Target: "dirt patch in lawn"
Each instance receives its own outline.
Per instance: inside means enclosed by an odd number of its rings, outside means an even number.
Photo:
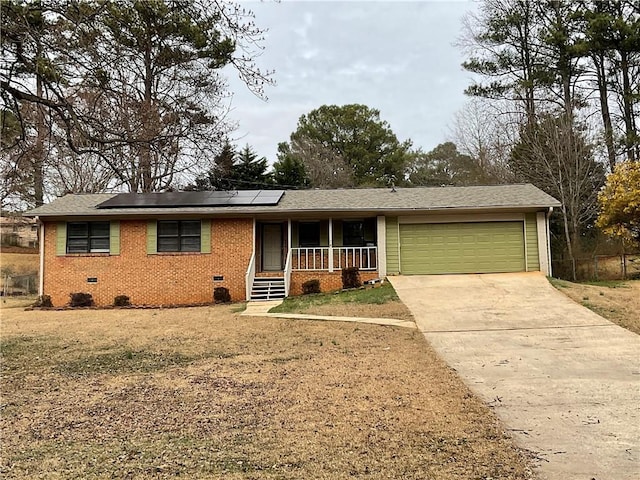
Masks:
[[[3,445],[0,473],[3,478],[167,478],[180,475],[188,478],[253,479],[346,478],[465,479],[475,478],[530,479],[529,462],[502,429],[492,412],[471,394],[454,373],[435,354],[418,331],[373,325],[239,317],[229,305],[174,310],[25,312],[13,309],[3,312],[2,343],[2,412],[0,423]]]
[[[378,305],[376,304],[355,304],[351,303],[333,304],[315,305],[300,311],[299,313],[318,315],[339,316],[364,317],[369,318],[388,318],[408,320],[412,320],[413,318],[407,307],[401,301],[392,301],[387,303]]]
[[[581,284],[560,280],[553,280],[552,284],[575,301],[593,310],[602,316],[623,327],[640,335],[640,280],[602,282],[590,284]]]

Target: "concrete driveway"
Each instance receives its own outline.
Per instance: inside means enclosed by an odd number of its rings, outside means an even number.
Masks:
[[[640,479],[640,337],[608,321],[572,301],[552,287],[544,276],[538,273],[513,274],[414,276],[388,277],[399,296],[412,312],[419,328],[438,352],[459,374],[469,387],[491,406],[517,441],[536,455],[538,478],[570,480]]]

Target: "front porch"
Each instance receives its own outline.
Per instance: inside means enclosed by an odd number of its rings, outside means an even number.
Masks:
[[[258,299],[263,300],[301,294],[303,282],[312,279],[319,279],[323,292],[341,288],[341,273],[343,268],[358,267],[363,281],[378,277],[380,268],[378,240],[379,236],[380,222],[376,217],[355,219],[289,220],[283,221],[256,221],[254,231],[254,252],[246,275],[247,299]]]

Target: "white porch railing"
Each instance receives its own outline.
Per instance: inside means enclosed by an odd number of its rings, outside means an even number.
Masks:
[[[373,246],[369,246],[367,247],[347,247],[333,248],[334,252],[337,252],[337,263],[334,259],[334,266],[339,269],[353,267],[357,267],[361,270],[377,270],[377,247]]]
[[[292,253],[291,248],[287,254],[285,263],[284,272],[285,294],[285,296],[289,296],[290,286],[291,281],[292,261]]]
[[[255,276],[256,267],[255,263],[256,263],[255,253],[253,253],[251,257],[247,271],[245,275],[246,299],[248,302],[251,297],[251,291],[253,283]]]
[[[329,247],[301,247],[297,248],[291,248],[292,256],[293,270],[329,270]]]
[[[360,270],[367,271],[377,270],[377,246],[366,246],[364,247],[301,247],[289,249],[292,256],[292,271],[311,270],[334,271],[334,269],[340,269],[352,267],[358,267]]]

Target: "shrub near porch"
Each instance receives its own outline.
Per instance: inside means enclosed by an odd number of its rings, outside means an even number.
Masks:
[[[320,286],[321,292],[329,292],[339,290],[342,288],[342,281],[341,270],[336,269],[334,272],[312,271],[294,271],[291,275],[290,295],[300,295],[303,293],[302,286],[303,283],[309,280],[318,279],[320,282]],[[376,278],[380,275],[374,271],[360,271],[360,277],[362,282]]]

